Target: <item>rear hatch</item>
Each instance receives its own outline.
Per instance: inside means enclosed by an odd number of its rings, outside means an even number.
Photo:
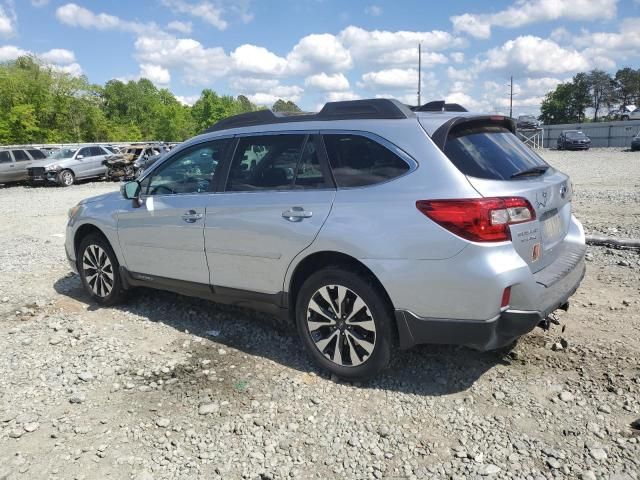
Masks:
[[[561,254],[563,241],[568,231],[571,218],[571,186],[568,176],[556,170],[514,135],[515,127],[510,119],[498,116],[486,117],[459,117],[452,119],[433,133],[432,138],[450,160],[466,177],[475,190],[484,197],[521,197],[528,200],[535,213],[535,220],[509,226],[514,247],[534,273],[551,264]]]

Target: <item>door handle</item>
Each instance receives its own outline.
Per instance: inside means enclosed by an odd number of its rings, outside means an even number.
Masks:
[[[288,210],[282,212],[282,217],[289,221],[294,222],[299,222],[306,218],[311,218],[313,214],[309,211],[304,210],[304,208],[296,206]]]
[[[203,218],[203,214],[202,213],[198,213],[194,210],[189,210],[182,215],[182,218],[185,222],[190,223],[194,223],[199,220]]]

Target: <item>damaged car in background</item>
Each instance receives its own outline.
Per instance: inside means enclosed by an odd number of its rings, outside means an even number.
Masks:
[[[148,159],[159,155],[163,150],[162,146],[155,144],[146,144],[144,145],[132,145],[124,148],[119,153],[113,154],[104,159],[103,164],[106,169],[106,179],[114,181],[127,180],[131,180],[137,176],[137,169]]]
[[[67,148],[61,148],[57,150],[44,160],[35,161],[27,168],[28,182],[32,184],[55,184],[65,187],[73,185],[78,180],[105,176],[106,169],[103,164],[105,158],[113,153],[100,145],[86,145],[81,147]]]

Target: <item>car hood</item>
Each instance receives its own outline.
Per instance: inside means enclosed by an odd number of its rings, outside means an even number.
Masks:
[[[86,198],[80,201],[79,204],[85,204],[99,202],[101,201],[104,202],[115,200],[121,198],[121,195],[119,191],[114,191],[116,192],[111,192],[91,197]]]
[[[48,159],[36,160],[32,161],[30,165],[30,167],[45,167],[56,164],[61,165],[63,165],[73,160],[71,158],[61,159],[53,160],[55,159],[46,158]]]

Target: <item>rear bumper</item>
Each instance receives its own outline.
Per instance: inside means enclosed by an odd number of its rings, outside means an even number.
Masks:
[[[575,293],[585,274],[584,250],[574,267],[564,276],[550,284],[548,272],[534,275],[540,308],[536,310],[522,310],[508,309],[497,316],[486,321],[431,318],[420,317],[407,310],[397,310],[395,314],[399,333],[400,348],[405,349],[418,344],[446,344],[461,345],[484,351],[504,347],[532,330],[553,311],[567,306],[569,298]]]

